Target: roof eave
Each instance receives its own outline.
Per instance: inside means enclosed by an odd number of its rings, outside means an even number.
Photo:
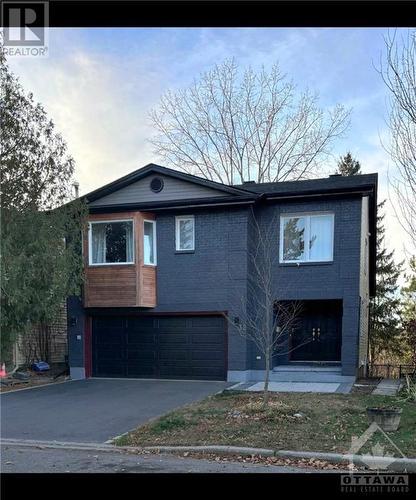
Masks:
[[[346,188],[331,188],[323,189],[298,191],[294,193],[281,192],[269,193],[263,193],[265,198],[269,200],[279,199],[280,200],[284,199],[299,198],[317,197],[324,196],[335,196],[356,194],[361,195],[365,194],[369,194],[373,192],[375,187],[372,183],[367,185],[358,186]]]
[[[248,205],[256,203],[261,197],[260,195],[251,196],[227,197],[219,197],[179,200],[173,200],[154,202],[135,203],[112,205],[90,206],[89,209],[90,213],[102,213],[138,210],[144,211],[149,210],[156,212],[174,209],[180,209],[199,208],[221,206],[229,206]]]

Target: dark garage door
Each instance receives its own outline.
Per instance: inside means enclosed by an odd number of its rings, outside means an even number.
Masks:
[[[94,317],[92,324],[93,364],[93,377],[123,377],[224,380],[226,376],[226,348],[225,319],[220,316],[170,316],[152,317],[148,316],[132,317]]]

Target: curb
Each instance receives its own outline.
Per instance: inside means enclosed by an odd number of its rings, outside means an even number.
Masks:
[[[162,453],[189,452],[221,453],[246,456],[258,455],[267,456],[275,456],[275,451],[270,449],[243,447],[220,445],[208,445],[204,446],[150,446],[139,448],[144,451],[158,451]],[[135,447],[127,447],[130,449],[135,449]]]
[[[92,443],[65,442],[57,441],[44,441],[30,440],[8,439],[0,439],[0,446],[11,446],[44,449],[56,449],[79,450],[114,452],[122,452],[124,447],[116,447],[108,444]]]
[[[50,441],[24,440],[13,439],[0,439],[0,445],[9,446],[16,446],[56,449],[97,450],[95,451],[118,452],[128,451],[133,452],[155,452],[166,453],[187,452],[201,452],[216,453],[235,454],[247,456],[255,455],[270,456],[274,456],[275,450],[244,447],[239,447],[219,445],[195,446],[148,446],[144,447],[126,446],[118,446],[105,443],[84,443],[72,442]]]
[[[285,450],[280,450],[275,452],[275,456],[285,458],[311,459],[312,458],[326,461],[331,463],[346,464],[354,464],[354,465],[368,468],[368,463],[375,462],[380,465],[379,469],[384,471],[401,472],[416,472],[416,459],[406,458],[397,458],[393,461],[388,457],[368,455],[331,453],[319,452],[301,452]]]
[[[81,450],[111,452],[142,452],[175,453],[179,452],[218,453],[233,455],[250,456],[254,455],[269,456],[297,459],[315,459],[322,460],[332,463],[348,465],[352,463],[357,466],[368,467],[368,463],[376,462],[380,465],[379,469],[383,471],[400,472],[416,472],[416,459],[408,458],[398,458],[393,461],[388,457],[368,455],[358,455],[334,453],[279,450],[221,445],[191,446],[147,446],[143,447],[127,446],[117,446],[108,444],[92,443],[85,443],[50,441],[42,441],[11,439],[1,439],[0,444],[6,446],[13,446],[34,447],[40,449],[60,449]]]
[[[209,446],[154,446],[139,448],[142,451],[157,451],[161,453],[190,452],[202,452],[221,453],[246,456],[258,455],[265,456],[272,456],[284,458],[301,459],[316,459],[326,461],[330,463],[343,464],[347,465],[352,464],[363,467],[368,467],[368,463],[377,462],[382,470],[398,472],[416,472],[416,459],[402,458],[398,458],[393,461],[388,457],[368,455],[358,455],[320,452],[310,452],[283,450],[277,450],[256,448],[229,446],[211,445]],[[125,447],[132,450],[138,448],[132,447]]]

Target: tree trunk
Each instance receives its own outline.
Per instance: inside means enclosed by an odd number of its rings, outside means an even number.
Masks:
[[[265,378],[264,382],[263,403],[263,409],[264,409],[268,406],[269,396],[269,388],[270,368],[270,355],[268,351],[265,356]]]

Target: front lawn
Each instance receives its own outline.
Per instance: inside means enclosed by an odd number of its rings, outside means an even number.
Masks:
[[[286,450],[342,452],[348,452],[352,436],[358,436],[368,428],[366,406],[399,406],[403,408],[400,429],[388,435],[407,457],[416,457],[416,405],[396,398],[370,395],[357,393],[350,394],[276,393],[270,395],[270,407],[265,411],[261,411],[261,393],[226,391],[165,415],[120,438],[116,444],[136,446],[169,445],[235,445]],[[385,453],[393,451],[385,437],[378,432],[361,452],[371,452],[371,446],[378,442],[385,447]]]

